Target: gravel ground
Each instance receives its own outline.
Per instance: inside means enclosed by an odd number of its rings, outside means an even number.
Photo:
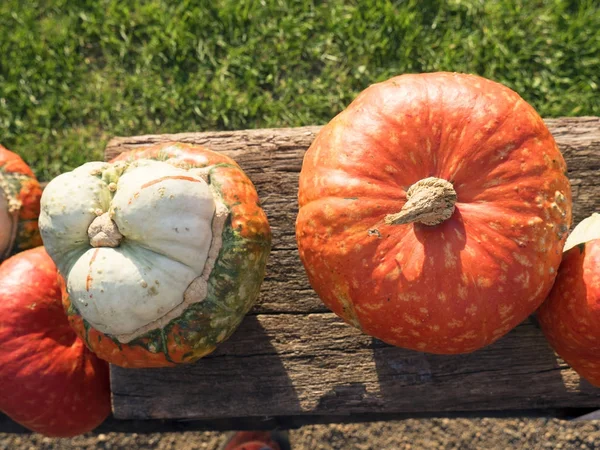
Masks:
[[[557,419],[490,419],[445,419],[413,419],[391,422],[377,422],[366,424],[322,425],[306,426],[290,432],[290,438],[293,450],[357,450],[478,449],[501,449],[524,448],[533,450],[552,449],[600,449],[600,421],[571,422]],[[153,433],[147,434],[125,433],[86,434],[72,439],[50,439],[37,434],[26,435],[20,434],[0,433],[0,450],[77,449],[104,449],[119,450],[124,449],[191,450],[219,450],[226,439],[226,434],[210,432],[181,432],[177,433]]]

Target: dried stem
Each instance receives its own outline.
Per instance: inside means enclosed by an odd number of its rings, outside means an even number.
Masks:
[[[434,177],[430,177],[421,180],[411,186],[407,192],[407,201],[399,213],[394,214],[390,214],[385,217],[385,223],[394,225],[418,222],[429,226],[437,225],[450,218],[454,212],[457,195],[451,183],[446,180]]]

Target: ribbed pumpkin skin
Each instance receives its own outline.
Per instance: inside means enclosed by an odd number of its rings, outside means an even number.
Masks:
[[[15,239],[10,249],[0,249],[0,261],[4,254],[9,256],[21,251],[42,245],[37,221],[40,211],[40,200],[42,192],[38,181],[28,165],[24,162],[20,156],[0,145],[0,189],[3,189],[7,198],[16,200],[20,205]]]
[[[548,294],[561,258],[561,251],[571,220],[571,193],[564,160],[547,128],[535,110],[510,89],[481,77],[447,73],[400,76],[367,88],[348,107],[321,130],[304,157],[299,183],[299,212],[296,225],[297,245],[311,284],[324,303],[347,322],[390,344],[427,352],[449,354],[470,352],[496,341],[532,313]],[[450,181],[457,193],[456,208],[451,218],[436,226],[418,224],[387,225],[383,218],[400,210],[406,201],[406,190],[417,181],[431,176]]]
[[[70,301],[63,282],[63,304],[73,328],[99,357],[115,365],[134,368],[160,367],[193,362],[210,353],[233,333],[257,299],[263,279],[271,242],[271,232],[266,216],[259,204],[258,196],[252,182],[232,159],[201,147],[177,143],[160,145],[123,153],[111,162],[135,159],[154,159],[163,161],[174,158],[193,167],[213,166],[210,172],[210,183],[217,187],[231,213],[223,232],[223,246],[209,280],[209,289],[207,298],[188,307],[181,316],[171,321],[164,328],[150,331],[126,344],[120,343],[114,337],[102,333],[90,326],[80,315]]]
[[[554,285],[548,298],[538,310],[539,323],[547,339],[556,352],[579,374],[595,386],[600,387],[600,238],[572,248],[565,253]]]
[[[0,379],[0,410],[25,427],[48,436],[74,436],[91,430],[100,425],[110,413],[110,395],[108,365],[91,353],[70,327],[61,304],[61,292],[59,287],[57,268],[42,246],[20,253],[6,260],[0,267]]]

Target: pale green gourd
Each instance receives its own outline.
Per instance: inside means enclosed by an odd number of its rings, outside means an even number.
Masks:
[[[224,208],[213,195],[200,169],[186,170],[162,161],[140,160],[129,164],[93,162],[61,175],[49,183],[42,196],[42,209],[39,222],[44,245],[65,278],[71,301],[86,321],[99,331],[115,336],[122,342],[127,342],[141,333],[162,326],[165,318],[173,318],[177,307],[200,301],[206,296],[206,281],[221,245],[221,238],[213,239],[213,226],[218,237],[222,231],[224,220],[213,220],[219,207],[222,215]],[[189,286],[196,279],[194,295],[186,295]]]

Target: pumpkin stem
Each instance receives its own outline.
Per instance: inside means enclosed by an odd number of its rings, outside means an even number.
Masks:
[[[385,217],[385,223],[395,225],[416,222],[431,226],[437,225],[450,218],[454,212],[457,195],[451,183],[446,180],[434,177],[429,177],[419,181],[411,186],[407,192],[407,201],[399,213],[394,214],[390,214]]]
[[[123,237],[118,228],[116,223],[111,219],[109,213],[105,212],[94,219],[88,229],[88,236],[90,240],[90,244],[94,247],[118,247]]]
[[[572,248],[596,239],[600,239],[600,213],[593,213],[592,215],[582,220],[573,230],[567,238],[564,245],[563,252],[570,250]]]

